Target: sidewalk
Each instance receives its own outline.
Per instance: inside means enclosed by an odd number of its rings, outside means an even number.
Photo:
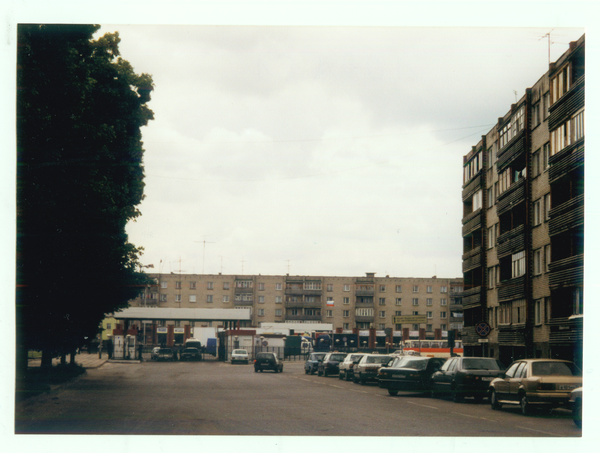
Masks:
[[[85,353],[75,355],[75,363],[87,369],[97,368],[103,365],[108,359],[108,353],[103,353],[101,358],[98,357],[98,353],[93,353],[91,354]],[[41,359],[29,359],[28,364],[29,367],[39,367],[41,364]],[[54,358],[53,361],[53,366],[60,365],[60,358]],[[66,364],[70,364],[70,356],[67,356]]]

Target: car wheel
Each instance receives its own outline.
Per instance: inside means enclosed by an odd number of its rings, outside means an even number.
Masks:
[[[306,367],[305,370],[305,374],[309,374],[309,371]]]
[[[576,403],[575,407],[574,407],[572,412],[574,424],[579,428],[581,429],[582,427],[582,403],[580,402]]]
[[[347,371],[345,374],[345,379],[346,381],[350,381],[351,379],[351,377]]]
[[[395,396],[399,393],[398,392],[397,390],[388,389],[388,391],[389,395],[394,396]]]
[[[359,380],[361,385],[365,385],[366,384],[365,379],[361,376],[363,375],[359,375]]]
[[[359,382],[358,377],[356,374],[354,375],[353,376],[353,381],[354,383],[358,383]]]
[[[498,398],[496,392],[493,390],[492,390],[489,398],[491,407],[494,410],[500,410],[501,408],[501,404],[498,400]]]
[[[520,403],[521,413],[526,416],[531,414],[531,407],[525,395],[522,395],[520,399]]]
[[[314,375],[315,371],[314,368],[311,368],[310,373],[310,375]]]
[[[340,371],[338,375],[339,380],[343,380],[344,378],[342,373]]]
[[[328,370],[325,369],[323,372],[323,376],[326,377],[327,377],[329,373],[328,374]]]

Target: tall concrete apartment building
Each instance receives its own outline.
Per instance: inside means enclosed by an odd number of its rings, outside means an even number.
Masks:
[[[463,159],[463,263],[464,289],[463,295],[464,325],[462,336],[465,355],[495,357],[506,363],[522,357],[566,358],[582,365],[583,319],[583,292],[584,162],[585,35],[577,41],[570,43],[570,47],[525,94],[472,149]]]
[[[230,275],[170,274],[148,274],[157,284],[148,286],[142,295],[129,303],[131,307],[190,308],[251,308],[252,320],[239,327],[260,327],[261,323],[285,322],[290,323],[318,323],[333,324],[333,330],[341,329],[345,331],[375,329],[380,331],[390,328],[399,332],[407,328],[417,339],[420,331],[424,339],[443,339],[448,330],[460,331],[463,327],[462,308],[463,278],[411,278],[375,277],[375,273],[368,273],[363,277]],[[394,324],[395,316],[417,315],[426,316],[427,322],[423,324]]]

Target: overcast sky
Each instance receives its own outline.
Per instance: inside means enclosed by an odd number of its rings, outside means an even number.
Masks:
[[[582,28],[515,28],[220,26],[142,26],[104,25],[99,33],[119,31],[121,55],[139,72],[152,74],[155,86],[150,105],[156,119],[143,129],[146,197],[140,207],[143,216],[127,227],[131,242],[146,249],[142,261],[163,272],[292,275],[362,275],[366,272],[401,277],[461,277],[462,157],[548,69],[548,38],[543,36],[550,32],[552,62],[585,32]]]

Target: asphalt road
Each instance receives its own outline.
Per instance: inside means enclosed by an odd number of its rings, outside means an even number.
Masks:
[[[252,365],[234,365],[219,362],[175,363],[147,363],[137,364],[107,363],[100,368],[88,370],[87,374],[59,391],[27,400],[15,408],[15,432],[19,434],[102,434],[236,436],[350,436],[545,437],[580,437],[582,432],[574,426],[568,411],[543,412],[527,417],[521,415],[516,407],[494,412],[486,402],[478,404],[468,399],[459,405],[447,399],[433,399],[425,396],[409,394],[392,397],[374,384],[364,386],[332,377],[305,376],[302,362],[286,362],[283,373],[254,373]]]

